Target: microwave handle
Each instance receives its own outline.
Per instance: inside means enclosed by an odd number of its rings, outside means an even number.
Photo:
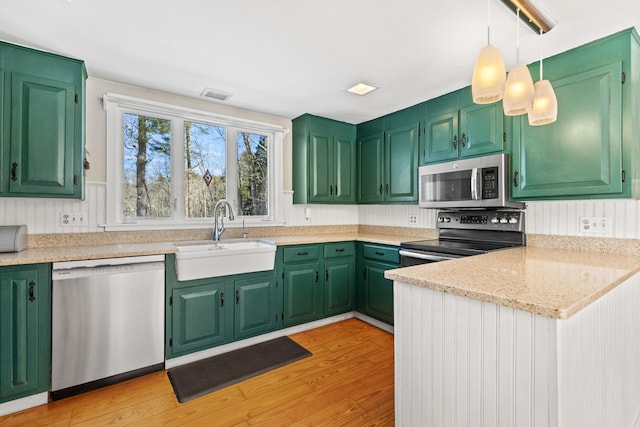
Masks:
[[[474,200],[478,200],[479,198],[479,190],[478,185],[479,181],[478,176],[478,168],[472,168],[471,175],[471,199]]]

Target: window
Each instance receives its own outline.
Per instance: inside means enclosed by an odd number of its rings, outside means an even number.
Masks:
[[[209,113],[107,93],[103,98],[107,115],[107,143],[108,147],[107,178],[107,229],[130,228],[151,228],[211,225],[214,205],[219,199],[228,199],[238,221],[273,223],[281,221],[282,215],[279,199],[282,183],[281,172],[282,144],[284,132],[283,127],[235,118],[219,116]]]

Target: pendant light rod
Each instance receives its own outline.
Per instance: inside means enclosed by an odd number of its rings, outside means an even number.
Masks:
[[[539,80],[543,80],[543,63],[542,59],[543,55],[542,48],[542,39],[543,31],[544,30],[540,29],[540,51],[539,70]]]
[[[533,0],[500,0],[503,4],[513,12],[517,14],[518,9],[523,13],[518,16],[531,29],[536,33],[542,32],[545,33],[549,32],[555,25],[555,20],[540,6]]]

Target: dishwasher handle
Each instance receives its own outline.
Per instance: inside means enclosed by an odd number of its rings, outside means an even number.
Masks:
[[[134,256],[115,258],[105,258],[84,260],[70,261],[54,262],[52,266],[53,271],[60,270],[65,270],[75,268],[84,268],[101,267],[123,265],[137,264],[153,262],[164,262],[164,255],[144,255],[142,256]]]

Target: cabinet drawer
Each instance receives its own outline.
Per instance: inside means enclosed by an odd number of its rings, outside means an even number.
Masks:
[[[397,264],[399,263],[399,249],[394,247],[382,246],[378,245],[366,244],[363,247],[363,254],[365,258],[377,260]]]
[[[355,254],[355,242],[341,242],[339,243],[332,243],[324,245],[324,258],[332,258],[346,256],[351,256]]]
[[[305,245],[303,246],[297,246],[284,248],[284,263],[300,262],[309,261],[314,261],[320,258],[322,254],[322,245]]]

